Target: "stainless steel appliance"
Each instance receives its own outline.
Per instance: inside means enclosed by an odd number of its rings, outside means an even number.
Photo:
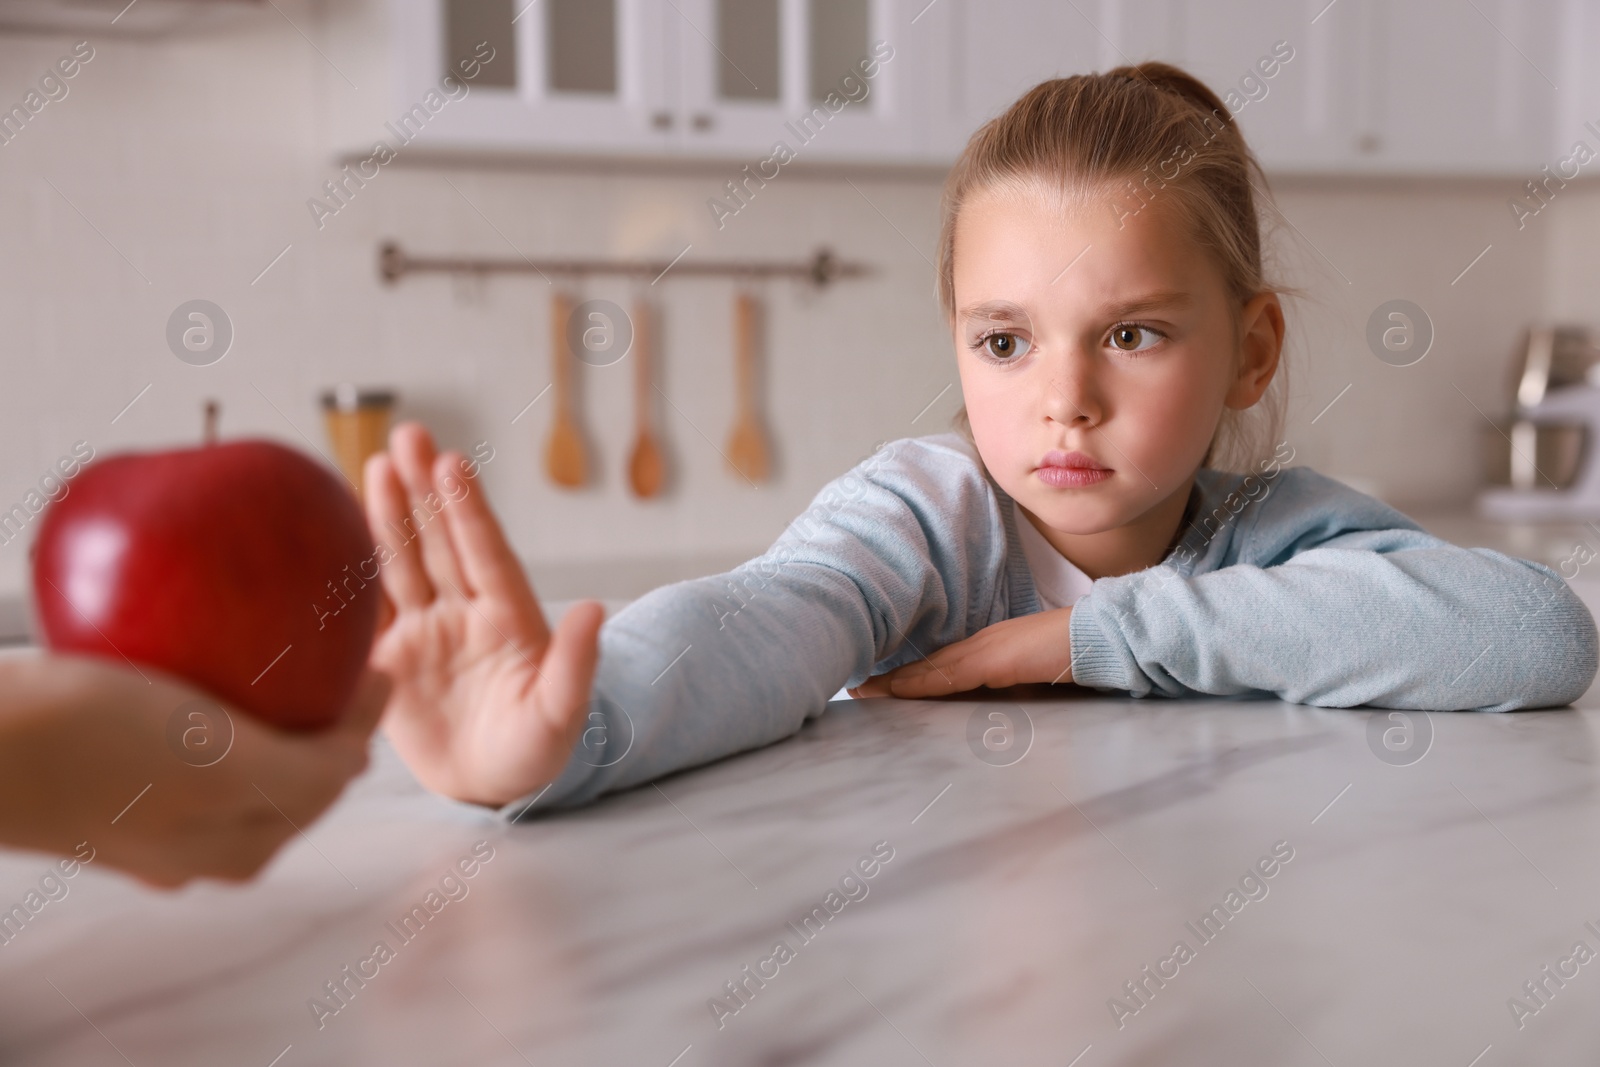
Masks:
[[[1581,327],[1538,327],[1530,329],[1519,356],[1514,389],[1514,414],[1509,424],[1495,427],[1488,464],[1491,482],[1503,482],[1480,493],[1477,510],[1485,517],[1505,521],[1535,521],[1549,519],[1600,518],[1600,458],[1594,445],[1600,434],[1600,351]]]

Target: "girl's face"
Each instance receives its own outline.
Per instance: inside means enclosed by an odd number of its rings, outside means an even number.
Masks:
[[[956,222],[953,271],[957,360],[968,415],[980,454],[997,483],[1027,510],[1052,543],[1080,565],[1074,546],[1106,574],[1158,563],[1182,513],[1190,486],[1226,407],[1245,408],[1259,400],[1276,368],[1284,321],[1275,296],[1265,293],[1246,304],[1241,317],[1212,258],[1190,238],[1174,197],[1159,194],[1137,214],[1124,214],[1113,192],[1074,201],[1041,184],[980,190],[966,201]],[[1119,560],[1113,542],[1131,529],[1152,559]]]

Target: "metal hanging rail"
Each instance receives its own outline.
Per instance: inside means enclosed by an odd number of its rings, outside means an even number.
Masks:
[[[685,259],[683,254],[671,261],[579,259],[485,258],[408,255],[396,242],[384,242],[379,249],[379,271],[385,283],[393,284],[409,273],[446,273],[484,275],[496,273],[535,273],[547,276],[581,277],[595,275],[647,277],[654,283],[666,274],[742,278],[795,278],[821,287],[843,278],[861,277],[873,271],[866,264],[839,261],[828,248],[819,248],[808,261],[701,260]]]

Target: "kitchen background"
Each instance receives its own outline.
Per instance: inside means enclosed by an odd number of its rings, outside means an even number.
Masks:
[[[93,55],[0,149],[0,510],[20,501],[82,439],[98,454],[197,442],[204,400],[220,399],[222,432],[327,448],[319,395],[342,381],[398,393],[400,415],[426,418],[453,447],[490,442],[485,484],[546,595],[631,596],[658,582],[724,568],[761,551],[823,486],[888,438],[945,430],[960,401],[951,346],[937,315],[933,267],[941,176],[968,133],[1039,78],[1150,57],[1178,61],[1245,103],[1238,118],[1267,165],[1282,213],[1273,236],[1276,277],[1306,292],[1291,302],[1290,439],[1298,459],[1404,507],[1465,509],[1483,480],[1485,419],[1510,413],[1513,357],[1530,323],[1600,326],[1600,187],[1589,174],[1544,185],[1547,206],[1520,219],[1510,204],[1584,142],[1600,150],[1600,83],[1592,72],[1600,13],[1596,3],[1161,0],[859,0],[867,25],[836,0],[749,2],[778,21],[782,100],[737,100],[711,42],[732,19],[711,0],[582,2],[616,17],[618,99],[533,96],[556,75],[542,36],[593,26],[568,0],[176,3],[0,2],[0,107],[19,105],[81,40]],[[571,290],[627,306],[646,290],[662,310],[654,423],[666,444],[671,478],[663,496],[640,502],[625,483],[634,420],[631,361],[581,369],[581,415],[591,437],[594,480],[577,492],[551,485],[541,460],[554,412],[550,384],[550,287],[536,275],[378,277],[378,246],[392,239],[413,255],[803,260],[822,246],[873,271],[820,289],[779,279],[756,286],[766,305],[760,407],[774,451],[773,479],[756,489],[729,472],[720,453],[735,416],[731,280],[667,273],[657,284],[591,277]],[[768,155],[806,96],[804,39],[829,19],[893,44],[865,102],[851,105],[719,227],[706,202]],[[307,204],[378,139],[440,79],[450,20],[500,22],[507,37],[476,83],[320,225]],[[1436,333],[1426,359],[1400,368],[1376,358],[1365,337],[1374,308],[1401,297],[1424,308]],[[222,307],[235,333],[226,357],[203,367],[177,360],[166,342],[169,315],[193,298]],[[0,546],[0,596],[22,593],[34,524]],[[1294,55],[1266,79],[1255,65],[1282,40]],[[512,63],[525,97],[493,88]]]

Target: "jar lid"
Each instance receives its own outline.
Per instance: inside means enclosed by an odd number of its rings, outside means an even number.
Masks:
[[[394,406],[396,397],[394,392],[383,390],[359,390],[353,384],[345,383],[323,393],[321,399],[323,407],[328,410],[351,411],[368,408],[387,408]]]

